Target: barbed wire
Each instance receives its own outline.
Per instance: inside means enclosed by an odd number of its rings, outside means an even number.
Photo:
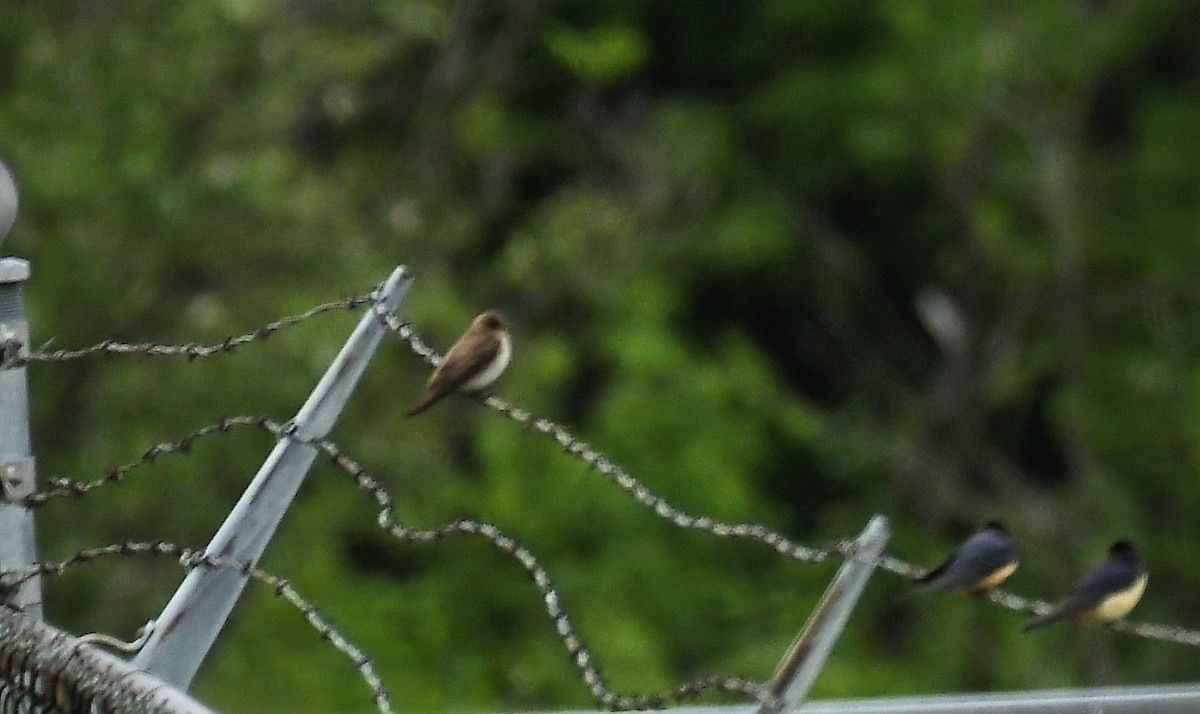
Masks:
[[[409,543],[436,543],[457,535],[471,535],[484,538],[495,548],[518,562],[541,593],[543,606],[570,658],[593,697],[601,706],[615,710],[654,709],[708,692],[735,693],[757,698],[763,696],[761,683],[743,676],[708,676],[682,683],[664,692],[656,694],[623,694],[612,691],[570,616],[562,605],[562,598],[546,569],[526,546],[494,525],[477,519],[464,518],[430,529],[417,528],[400,523],[395,518],[394,499],[381,482],[331,440],[306,437],[290,422],[283,423],[267,417],[246,415],[221,418],[176,440],[158,443],[148,449],[137,459],[107,471],[103,477],[85,483],[57,477],[47,490],[34,493],[25,500],[27,504],[40,506],[55,498],[81,497],[103,486],[118,483],[130,472],[139,467],[151,464],[162,454],[188,454],[195,441],[206,436],[226,433],[237,426],[254,426],[279,438],[288,438],[313,446],[328,456],[332,462],[351,476],[359,488],[367,494],[380,509],[377,518],[378,525],[395,538]],[[65,566],[124,551],[130,544],[84,550],[68,561],[43,565],[19,579],[4,584],[12,588],[40,573],[58,574]],[[152,544],[162,552],[163,545]],[[135,549],[127,554],[142,552]]]
[[[114,340],[105,340],[84,348],[69,350],[59,349],[48,351],[45,347],[32,351],[26,356],[18,356],[16,350],[6,350],[0,368],[17,367],[32,362],[62,362],[100,355],[131,355],[143,357],[183,356],[189,360],[232,352],[243,345],[266,340],[278,331],[295,326],[315,317],[334,311],[351,310],[372,302],[374,292],[351,296],[316,306],[300,314],[273,321],[245,334],[227,337],[217,343],[207,344],[188,343],[179,345],[148,342],[136,343],[127,343]]]
[[[523,568],[541,593],[544,608],[581,676],[594,698],[601,706],[615,710],[654,709],[710,691],[742,694],[757,698],[762,696],[763,688],[761,683],[742,676],[708,676],[681,684],[661,694],[620,694],[611,690],[569,615],[561,603],[561,598],[548,573],[532,552],[519,541],[491,523],[471,518],[463,518],[433,529],[420,529],[396,521],[394,500],[386,488],[361,465],[330,440],[316,439],[308,441],[323,451],[334,463],[352,476],[359,488],[369,495],[379,508],[377,524],[397,539],[408,542],[438,542],[456,534],[478,535],[486,539],[497,549],[516,560]]]
[[[168,454],[188,454],[196,441],[210,435],[224,433],[236,427],[251,426],[269,430],[266,424],[274,422],[263,416],[220,417],[216,422],[202,427],[176,440],[158,443],[149,448],[137,459],[107,470],[103,476],[95,480],[83,482],[57,477],[48,480],[46,488],[31,494],[21,501],[27,507],[36,508],[55,498],[80,497],[100,487],[123,481],[127,474],[137,468],[154,463],[160,456]]]
[[[854,556],[854,541],[847,539],[836,541],[823,549],[795,543],[783,535],[765,526],[754,523],[729,524],[706,516],[696,516],[674,506],[591,446],[576,437],[565,427],[513,404],[495,394],[476,396],[487,407],[519,424],[553,440],[568,455],[584,463],[591,471],[600,475],[659,517],[682,529],[703,531],[717,537],[755,540],[786,557],[809,563],[821,562],[834,555],[846,558]],[[1108,624],[1111,629],[1139,637],[1200,648],[1200,631],[1180,626],[1153,624],[1122,619]],[[373,300],[371,311],[418,356],[431,366],[439,365],[443,355],[422,339],[412,325],[381,309],[378,303]],[[1049,601],[1023,596],[999,588],[988,591],[987,600],[997,605],[1024,614],[1036,614],[1053,607]],[[925,574],[928,569],[886,553],[875,563],[882,570],[910,581]]]
[[[828,549],[815,548],[797,543],[777,532],[756,523],[742,523],[730,524],[705,516],[694,515],[674,506],[588,444],[576,438],[565,428],[545,418],[537,416],[491,393],[482,399],[486,405],[516,422],[554,440],[565,452],[583,462],[593,471],[603,476],[641,504],[679,528],[703,531],[720,538],[743,538],[759,541],[784,556],[810,563],[824,562],[831,553]],[[407,342],[416,354],[436,368],[443,357],[421,339],[410,324],[373,306],[373,311],[394,332]],[[850,547],[846,542],[840,547]]]
[[[190,569],[201,566],[235,571],[269,587],[275,596],[282,598],[297,609],[319,636],[349,659],[360,676],[369,688],[378,711],[388,714],[392,712],[389,694],[371,659],[320,613],[316,606],[299,594],[287,580],[274,575],[249,562],[208,555],[199,550],[164,541],[125,541],[102,546],[83,549],[63,561],[42,562],[26,568],[4,572],[4,586],[10,588],[19,586],[22,582],[41,576],[60,576],[70,567],[110,556],[175,556],[181,566]]]
[[[562,602],[562,598],[545,568],[528,548],[493,524],[468,517],[428,530],[402,524],[395,519],[394,499],[378,479],[331,440],[306,438],[291,425],[256,414],[221,418],[178,439],[155,444],[135,460],[107,471],[103,477],[86,483],[54,478],[50,489],[30,495],[28,502],[39,506],[56,497],[81,496],[105,485],[117,483],[133,469],[154,463],[161,454],[188,454],[196,440],[207,436],[226,433],[235,427],[253,426],[280,438],[291,438],[312,445],[327,455],[334,464],[350,475],[378,507],[377,524],[399,540],[415,543],[436,543],[457,535],[473,535],[486,539],[493,547],[517,561],[541,594],[543,608],[586,687],[600,706],[616,710],[658,708],[708,692],[734,693],[760,700],[767,696],[761,682],[742,676],[708,676],[684,683],[657,694],[625,694],[612,691]],[[1200,647],[1200,634],[1178,627],[1121,621],[1110,625],[1117,630],[1141,637]],[[1015,611],[1030,613],[1049,607],[1048,603],[997,590],[988,594],[991,601]],[[853,541],[841,540],[821,549],[805,546],[806,562],[820,562],[832,556],[850,557],[854,554]],[[650,506],[656,514],[675,522],[671,515],[684,513],[643,487],[630,489],[642,504]],[[891,555],[883,555],[876,563],[881,569],[908,579],[924,573],[924,569]],[[755,534],[755,530],[734,528],[714,521],[715,535],[738,537],[739,533]],[[566,452],[580,459],[595,451],[582,444]],[[103,553],[104,549],[91,549],[70,562],[80,562]],[[691,527],[707,530],[703,517],[690,516]],[[553,424],[556,441],[566,430]],[[783,537],[765,539],[768,544],[788,541]],[[785,555],[796,550],[774,548]],[[601,462],[598,455],[590,460]]]
[[[197,440],[248,425],[281,437],[308,443],[326,454],[334,464],[352,476],[359,489],[368,494],[378,508],[377,523],[385,532],[406,543],[437,543],[458,535],[482,537],[498,550],[519,563],[541,594],[543,608],[593,698],[603,707],[620,710],[657,708],[708,692],[733,693],[764,700],[763,684],[742,676],[709,676],[686,682],[659,694],[622,694],[611,690],[565,608],[549,574],[529,549],[493,524],[468,517],[433,528],[417,528],[396,521],[393,496],[367,470],[332,441],[305,437],[290,422],[282,423],[265,416],[223,417],[176,440],[156,443],[135,460],[107,470],[100,479],[76,482],[62,477],[50,479],[46,488],[20,501],[33,509],[59,498],[80,497],[108,484],[120,483],[129,473],[167,454],[188,454]],[[478,399],[494,411],[547,438],[651,512],[681,529],[702,531],[715,537],[753,540],[790,559],[817,564],[832,557],[853,558],[856,548],[852,539],[836,540],[822,547],[801,544],[758,522],[727,523],[708,516],[692,514],[668,502],[595,448],[574,436],[568,429],[490,393]],[[229,352],[245,344],[267,339],[272,333],[334,310],[350,310],[369,303],[374,314],[428,364],[436,366],[443,357],[406,322],[383,310],[374,292],[316,306],[302,314],[277,320],[250,332],[212,345],[102,342],[79,350],[38,350],[25,357],[10,357],[4,366],[36,361],[58,362],[103,354],[202,357]],[[387,694],[369,659],[331,626],[283,580],[256,569],[252,564],[227,562],[162,542],[131,542],[80,551],[74,558],[55,564],[43,564],[37,574],[56,574],[66,567],[106,555],[173,554],[196,565],[249,570],[244,574],[278,589],[277,593],[299,609],[318,632],[353,661],[382,710],[388,710]],[[1112,629],[1143,638],[1200,647],[1200,631],[1174,626],[1120,620],[1109,625]],[[998,589],[988,593],[987,601],[1016,612],[1035,613],[1050,607],[1050,603]],[[909,580],[924,574],[927,569],[886,553],[876,563],[881,570]],[[0,586],[13,587],[16,583],[2,582]]]

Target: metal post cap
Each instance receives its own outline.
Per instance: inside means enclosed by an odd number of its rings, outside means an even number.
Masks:
[[[23,282],[29,279],[31,273],[29,261],[18,258],[0,258],[0,284]]]
[[[6,237],[15,221],[18,208],[18,196],[16,184],[11,173],[4,162],[0,159],[0,243]]]

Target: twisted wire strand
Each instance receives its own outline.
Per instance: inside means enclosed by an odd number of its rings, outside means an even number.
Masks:
[[[370,496],[378,508],[377,522],[380,527],[397,539],[407,542],[435,543],[457,534],[477,535],[484,538],[495,548],[518,562],[542,595],[543,607],[584,682],[595,700],[603,707],[619,711],[635,709],[658,709],[683,699],[697,696],[707,691],[744,694],[756,698],[760,696],[762,684],[742,676],[708,676],[680,684],[670,690],[656,694],[625,694],[612,691],[594,660],[592,653],[578,632],[570,616],[561,604],[561,597],[548,572],[532,552],[518,540],[491,523],[471,518],[462,518],[432,529],[417,528],[396,521],[394,500],[389,491],[362,466],[333,442],[325,439],[312,439],[308,441],[327,455],[333,463],[353,477],[358,488]]]
[[[273,321],[245,334],[227,337],[219,342],[207,345],[192,343],[177,345],[148,342],[136,343],[126,343],[113,340],[105,340],[90,346],[78,349],[34,350],[24,357],[18,356],[14,350],[5,351],[7,356],[0,367],[19,367],[31,362],[62,362],[100,355],[132,355],[142,357],[184,356],[189,360],[232,352],[243,345],[265,340],[277,332],[330,312],[355,309],[365,304],[372,303],[374,292],[367,294],[356,295],[315,306],[303,313]]]
[[[195,442],[207,436],[224,433],[236,427],[255,426],[262,428],[270,420],[262,416],[220,417],[216,422],[202,427],[176,440],[161,442],[150,447],[137,459],[109,469],[101,477],[91,481],[76,481],[60,477],[50,478],[45,489],[33,493],[20,501],[29,508],[37,508],[56,498],[80,497],[102,486],[122,482],[129,473],[137,468],[155,463],[159,457],[168,454],[189,454]]]
[[[578,459],[660,517],[683,529],[700,530],[720,538],[741,538],[759,541],[784,556],[805,562],[816,563],[824,561],[829,555],[828,551],[799,544],[779,533],[757,523],[742,523],[730,524],[705,516],[694,515],[674,506],[588,444],[576,438],[565,428],[547,419],[533,414],[493,394],[482,398],[486,405],[516,422],[554,440],[566,453]],[[409,324],[382,310],[376,303],[372,308],[388,328],[407,342],[415,353],[433,366],[439,364],[442,357],[419,336]]]
[[[241,426],[254,426],[269,432],[278,437],[285,431],[279,423],[260,415],[244,415],[231,417],[223,417],[176,440],[158,443],[147,449],[138,459],[110,469],[100,478],[85,483],[64,478],[54,478],[49,481],[46,489],[32,494],[20,502],[29,507],[39,507],[56,498],[82,496],[102,486],[120,482],[133,470],[156,462],[159,456],[167,454],[188,454],[196,441],[207,436],[224,433]],[[1114,630],[1145,638],[1200,648],[1200,631],[1179,626],[1122,620],[1108,625]],[[1052,605],[1046,601],[1025,597],[999,588],[988,593],[988,600],[997,605],[1020,613],[1033,614],[1043,611]],[[889,554],[883,554],[876,563],[881,570],[908,580],[921,576],[927,569]],[[807,562],[819,562],[832,556],[849,557],[854,553],[853,540],[839,540],[821,548],[805,547],[816,556]],[[669,513],[678,510],[669,506],[669,510],[656,508],[655,513],[659,515],[665,510]],[[713,535],[725,535],[730,531],[721,531]]]
[[[373,701],[380,712],[393,713],[387,688],[375,669],[373,661],[366,655],[321,614],[315,605],[300,595],[287,580],[267,572],[250,562],[207,555],[199,550],[164,541],[125,541],[104,546],[83,549],[63,561],[38,563],[29,567],[4,572],[5,587],[15,587],[34,577],[60,575],[70,567],[110,556],[174,556],[183,567],[190,569],[200,566],[235,571],[269,587],[275,596],[282,598],[297,609],[319,636],[348,658],[371,691]]]
[[[849,556],[847,540],[825,549],[801,545],[772,530],[755,523],[728,524],[705,516],[695,516],[668,503],[619,466],[554,422],[535,415],[493,394],[482,400],[494,410],[556,441],[568,454],[573,455],[659,516],[681,528],[701,530],[717,537],[755,539],[787,557],[807,562],[820,562],[832,555]],[[420,338],[411,325],[384,311],[377,298],[377,288],[370,293],[352,296],[315,306],[305,312],[273,321],[251,332],[208,345],[193,344],[125,343],[109,340],[76,350],[37,350],[24,357],[16,356],[18,350],[6,350],[2,367],[20,366],[30,362],[62,362],[100,354],[130,354],[142,356],[185,356],[191,359],[229,352],[243,345],[266,339],[278,331],[332,311],[353,310],[367,303],[384,324],[408,343],[413,352],[435,367],[443,357]],[[56,497],[79,496],[107,483],[119,483],[131,469],[151,463],[163,453],[186,453],[194,440],[213,433],[221,433],[234,426],[260,424],[263,417],[234,417],[218,421],[174,442],[164,442],[152,447],[138,460],[109,470],[102,478],[85,483],[62,478],[51,479],[46,489],[23,499],[25,506],[37,507]],[[1200,632],[1180,627],[1122,621],[1112,624],[1113,629],[1145,637],[1200,647]],[[1049,607],[1048,603],[995,589],[989,597],[993,603],[1020,612],[1033,613]],[[880,569],[908,579],[920,576],[926,569],[886,554],[877,562]]]
[[[544,608],[585,683],[600,705],[614,709],[655,708],[708,691],[738,693],[762,699],[761,684],[744,677],[706,677],[681,684],[661,694],[619,694],[611,691],[564,608],[547,571],[525,546],[490,523],[466,517],[430,530],[403,525],[395,519],[393,498],[365,469],[329,440],[306,438],[295,429],[260,415],[222,418],[179,439],[155,444],[135,460],[108,470],[101,478],[83,483],[63,478],[52,479],[45,490],[33,494],[21,502],[28,507],[38,507],[55,498],[82,496],[102,486],[121,482],[133,469],[154,463],[159,456],[171,453],[188,454],[196,440],[243,426],[256,426],[278,437],[305,441],[324,452],[341,468],[351,474],[360,488],[372,497],[379,509],[378,525],[395,537],[413,543],[434,543],[456,535],[477,535],[519,563],[541,593]],[[815,564],[836,555],[843,558],[854,555],[853,540],[836,541],[822,548],[800,544],[758,523],[727,523],[705,516],[692,514],[669,503],[590,445],[574,437],[565,427],[533,414],[497,396],[488,394],[480,400],[493,410],[556,442],[567,454],[579,460],[657,516],[682,529],[697,530],[719,537],[747,539],[760,542],[783,556]],[[272,322],[247,335],[231,337],[216,345],[165,345],[146,343],[131,345],[108,341],[76,351],[35,351],[23,361],[64,361],[101,353],[134,354],[149,356],[183,355],[193,358],[231,351],[238,346],[267,338],[274,332],[337,309],[353,309],[368,302],[381,321],[427,363],[437,366],[442,357],[407,324],[383,309],[374,293],[320,305],[299,315]],[[1109,627],[1138,637],[1200,647],[1200,631],[1179,627],[1121,620]],[[1051,606],[1047,602],[996,589],[987,595],[990,602],[1017,612],[1037,613]],[[887,553],[876,561],[881,570],[908,579],[922,575],[926,569]],[[152,544],[130,543],[83,551],[66,564],[86,561],[126,545],[124,554],[153,551]],[[242,567],[235,564],[199,561],[212,567]],[[346,655],[356,662],[368,661],[356,650]]]
[[[148,449],[137,459],[109,470],[100,478],[84,483],[57,477],[47,490],[34,493],[25,500],[26,505],[39,506],[55,498],[83,496],[101,487],[122,481],[128,473],[139,467],[152,464],[163,454],[189,454],[195,441],[206,436],[225,433],[238,426],[254,426],[279,438],[290,438],[313,446],[329,456],[333,463],[351,475],[360,489],[370,495],[380,509],[377,521],[381,528],[400,540],[416,543],[435,543],[456,535],[474,535],[484,538],[495,548],[518,562],[542,594],[543,606],[570,658],[594,698],[601,706],[615,710],[654,709],[710,691],[758,696],[761,684],[743,676],[710,676],[684,683],[659,694],[621,694],[611,690],[569,615],[561,604],[561,598],[547,571],[529,549],[494,525],[475,519],[465,518],[431,529],[414,528],[396,521],[393,497],[366,469],[330,440],[305,437],[289,423],[282,423],[265,416],[245,415],[221,418],[176,440],[158,443]],[[5,587],[13,587],[38,574],[58,574],[67,566],[111,554],[170,553],[170,544],[156,543],[140,544],[124,543],[100,548],[86,549],[67,561],[43,564],[20,578],[7,582]]]
[[[700,530],[720,538],[742,538],[760,542],[782,555],[802,562],[817,563],[835,555],[845,558],[854,554],[853,540],[837,541],[822,549],[795,543],[782,534],[756,523],[729,524],[704,516],[696,516],[674,506],[588,444],[577,438],[564,427],[515,405],[494,394],[476,397],[494,411],[554,441],[569,455],[584,463],[591,471],[600,475],[659,517],[682,529]],[[1181,626],[1144,623],[1123,619],[1107,625],[1110,629],[1144,638],[1200,648],[1200,631]],[[433,367],[441,363],[442,355],[422,339],[412,325],[387,312],[375,300],[371,307],[372,312],[419,357]],[[996,605],[1024,614],[1036,614],[1051,608],[1053,603],[1015,594],[1002,589],[994,589],[988,593],[988,600]],[[925,575],[927,569],[886,553],[877,559],[876,565],[884,571],[909,580]]]

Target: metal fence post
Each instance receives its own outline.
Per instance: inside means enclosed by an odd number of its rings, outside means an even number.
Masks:
[[[811,701],[805,703],[799,711],[805,714],[1195,714],[1200,711],[1200,684],[1186,683],[1071,689],[1040,690],[1016,692],[986,692]],[[750,714],[754,709],[746,704],[671,707],[670,714]],[[557,712],[537,711],[528,714],[609,714],[604,710],[561,710]]]
[[[33,511],[16,502],[32,493],[35,485],[35,471],[30,442],[28,387],[26,366],[0,366],[0,570],[27,568],[36,562],[36,550]],[[30,275],[29,262],[15,258],[2,258],[0,262],[0,362],[7,363],[8,359],[28,356],[30,332],[23,302],[23,287]],[[0,242],[4,239],[16,218],[18,203],[16,186],[5,164],[0,160]],[[40,579],[26,580],[14,593],[0,593],[4,602],[35,618],[42,616]]]
[[[803,630],[789,649],[775,673],[765,688],[770,698],[759,707],[759,714],[776,714],[794,711],[805,699],[860,596],[890,536],[890,531],[886,517],[875,515],[854,543],[854,551],[842,565],[809,618]]]
[[[316,448],[303,439],[323,438],[329,433],[387,329],[374,310],[368,310],[293,421],[295,437],[284,433],[206,549],[206,555],[229,560],[257,563],[318,453]],[[132,663],[181,690],[186,690],[234,606],[248,577],[238,572],[199,565],[190,572],[158,618],[151,638]],[[385,312],[395,312],[412,282],[402,265],[394,270],[377,295]]]

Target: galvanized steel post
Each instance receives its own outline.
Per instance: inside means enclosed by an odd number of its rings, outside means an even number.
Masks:
[[[1018,692],[951,694],[891,698],[847,699],[806,702],[801,710],[805,714],[1175,714],[1195,714],[1200,711],[1200,684],[1183,684],[1151,685],[1076,689],[1042,690]],[[754,708],[746,704],[673,707],[670,714],[753,714]],[[609,714],[603,710],[571,710],[555,712],[539,711],[531,714]]]
[[[759,707],[759,714],[774,714],[792,712],[803,703],[859,598],[890,536],[890,531],[886,517],[875,515],[854,543],[854,550],[841,567],[807,622],[804,629],[794,642],[766,687],[769,698]]]
[[[375,310],[368,310],[293,421],[294,431],[283,435],[208,546],[205,554],[229,560],[257,563],[318,453],[316,447],[304,440],[324,438],[332,428],[387,329]],[[186,690],[233,608],[248,576],[226,569],[214,569],[201,565],[192,570],[157,619],[154,634],[132,663],[181,690]],[[412,281],[402,265],[394,271],[376,295],[382,309],[390,314],[398,308]]]
[[[23,302],[23,287],[30,275],[29,262],[16,258],[1,258],[0,263],[0,570],[27,568],[36,562],[36,551],[33,512],[18,502],[34,491],[35,479],[34,462],[31,451],[27,374],[25,365],[10,365],[10,360],[28,356],[30,329]],[[6,166],[0,160],[0,242],[4,239],[16,218],[18,203],[16,185]],[[1,600],[33,617],[41,618],[41,580],[31,578],[14,591],[0,593]]]

